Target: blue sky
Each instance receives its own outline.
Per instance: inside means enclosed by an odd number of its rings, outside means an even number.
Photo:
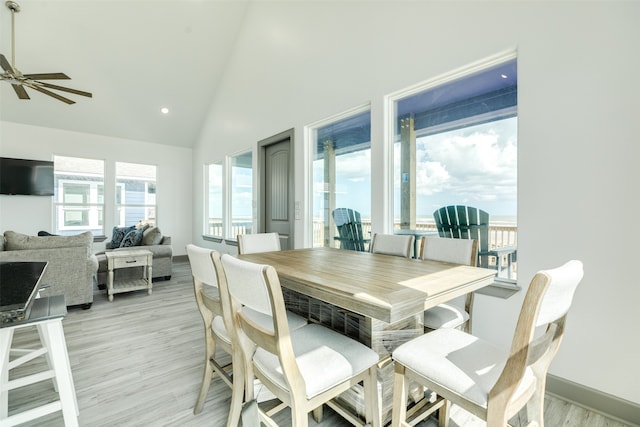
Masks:
[[[486,210],[490,215],[515,217],[517,213],[517,119],[515,118],[492,122],[426,137],[418,137],[416,146],[417,165],[416,176],[417,182],[416,209],[418,217],[432,217],[433,211],[442,206],[453,204],[466,204]],[[336,207],[352,207],[359,211],[365,218],[371,215],[370,149],[336,157]],[[322,162],[316,161],[313,168],[314,178],[313,214],[316,219],[322,217]],[[394,202],[399,217],[399,192],[400,178],[399,173],[394,173]],[[397,143],[394,155],[395,169],[399,168],[399,147]]]

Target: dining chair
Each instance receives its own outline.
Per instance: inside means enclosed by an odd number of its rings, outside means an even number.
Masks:
[[[485,211],[474,207],[462,205],[452,205],[437,209],[433,214],[437,229],[440,237],[463,239],[473,239],[478,240],[478,265],[487,268],[494,268],[498,270],[498,276],[506,269],[507,278],[511,278],[511,274],[512,263],[516,261],[517,249],[515,246],[504,246],[496,248],[491,248],[489,236],[489,214]],[[495,257],[496,261],[495,266],[489,264],[489,257]],[[506,259],[507,263],[506,268],[503,264],[503,259]]]
[[[224,320],[219,284],[221,267],[216,268],[213,260],[220,256],[217,251],[188,244],[186,249],[192,271],[195,299],[203,321],[205,332],[205,363],[202,382],[194,409],[194,415],[201,412],[212,380],[218,375],[233,391],[234,377],[232,370],[234,349],[231,338]],[[292,330],[307,324],[307,320],[291,312],[287,312],[287,319]],[[267,327],[271,324],[271,318],[260,313],[247,310],[249,316],[258,324]],[[231,364],[222,365],[214,358],[217,345],[233,358]]]
[[[407,419],[406,396],[409,382],[415,382],[427,387],[438,395],[436,404],[428,409],[427,414],[437,409],[441,427],[447,425],[450,405],[455,404],[487,422],[488,426],[505,426],[510,419],[526,405],[529,422],[535,425],[543,426],[543,408],[546,376],[549,365],[557,352],[563,336],[566,319],[575,291],[583,276],[583,266],[580,261],[572,260],[557,268],[540,271],[533,277],[525,296],[516,326],[510,350],[501,349],[482,339],[456,329],[439,329],[402,344],[392,354],[395,369],[392,420],[393,427],[412,425]]]
[[[422,239],[420,259],[438,261],[473,266],[477,265],[478,255],[477,240],[455,239],[425,236]],[[441,328],[462,328],[465,332],[472,333],[472,316],[474,293],[470,292],[465,296],[459,297],[426,310],[423,319],[425,331],[435,330]]]
[[[193,412],[197,414],[201,412],[212,380],[218,374],[223,381],[232,388],[233,377],[229,372],[231,365],[221,365],[214,357],[218,344],[227,354],[232,355],[231,341],[224,325],[218,283],[211,257],[212,250],[188,244],[186,249],[192,273],[195,299],[204,324],[205,348],[205,359],[204,370],[200,389]]]
[[[238,254],[245,254],[274,251],[281,251],[281,246],[279,236],[280,235],[275,232],[270,233],[237,234],[238,248]]]
[[[221,258],[225,279],[220,281],[221,293],[229,297],[230,315],[226,320],[234,323],[235,340],[241,346],[244,365],[242,372],[245,377],[245,401],[250,402],[253,398],[253,377],[258,378],[284,405],[291,407],[291,420],[294,427],[307,426],[309,413],[325,403],[331,405],[330,400],[362,381],[364,389],[366,422],[376,426],[380,425],[378,405],[377,372],[378,354],[363,344],[318,324],[309,324],[295,330],[291,329],[286,321],[284,300],[278,275],[273,267],[249,262],[224,254]],[[247,308],[271,317],[272,323],[267,327],[258,326],[246,313]],[[232,411],[237,414],[242,402],[240,393],[233,393]],[[269,425],[277,425],[265,412],[260,411],[261,420]]]
[[[412,235],[393,235],[377,233],[373,234],[369,250],[371,253],[375,253],[411,258],[414,245],[415,237]]]

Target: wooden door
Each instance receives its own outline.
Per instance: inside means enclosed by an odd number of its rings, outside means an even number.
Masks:
[[[282,250],[294,248],[294,199],[293,176],[293,130],[289,130],[259,142],[259,174],[260,180],[259,211],[259,232],[279,232]]]

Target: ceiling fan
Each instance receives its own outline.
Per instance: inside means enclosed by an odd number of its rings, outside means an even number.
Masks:
[[[47,83],[39,80],[56,80],[71,79],[65,73],[54,73],[22,74],[15,66],[15,38],[14,23],[15,13],[20,12],[20,7],[15,1],[6,1],[5,5],[11,12],[11,55],[11,64],[4,55],[0,54],[0,65],[4,71],[0,76],[1,80],[7,81],[11,84],[19,99],[30,99],[25,87],[32,89],[52,97],[68,104],[74,104],[74,101],[49,90],[50,89],[66,92],[87,97],[92,97],[91,93]]]

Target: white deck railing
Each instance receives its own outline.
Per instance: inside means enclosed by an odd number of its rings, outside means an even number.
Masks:
[[[506,246],[517,246],[517,226],[505,225],[489,225],[489,240],[490,248],[493,249]],[[313,223],[313,246],[321,246],[324,239],[324,222],[315,220]],[[418,223],[415,228],[419,230],[437,231],[436,225],[432,223]],[[366,221],[362,221],[363,230],[363,234],[365,237],[371,235],[371,222],[364,220]],[[400,228],[399,227],[396,223],[396,228]]]
[[[513,225],[490,225],[489,229],[490,245],[491,249],[507,246],[517,246],[517,226]],[[314,220],[313,225],[313,246],[321,246],[324,239],[324,223],[319,220]],[[234,236],[241,234],[251,233],[253,223],[245,221],[232,222],[232,231],[231,235]],[[210,219],[207,235],[218,236],[223,236],[223,228],[221,219]],[[431,223],[417,223],[415,229],[437,231],[435,224]],[[371,222],[366,220],[362,222],[364,236],[371,236]]]

